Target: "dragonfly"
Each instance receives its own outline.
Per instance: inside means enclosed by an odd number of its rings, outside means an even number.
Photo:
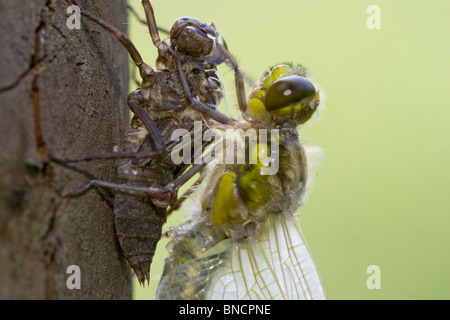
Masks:
[[[325,292],[318,270],[304,238],[297,218],[310,185],[308,177],[309,155],[318,152],[317,148],[306,147],[301,144],[297,128],[310,120],[321,106],[323,91],[307,79],[305,68],[299,65],[281,64],[270,69],[250,92],[248,101],[239,107],[246,115],[233,135],[221,132],[223,153],[205,167],[207,179],[191,195],[192,203],[189,209],[193,212],[191,221],[170,230],[170,241],[167,247],[169,252],[157,291],[157,299],[326,299]],[[239,163],[237,151],[244,146],[246,158]],[[247,140],[247,132],[252,129],[258,134]],[[227,158],[233,161],[223,161]]]
[[[232,58],[215,26],[190,17],[184,17],[176,20],[170,31],[170,45],[160,38],[153,9],[149,0],[143,0],[142,5],[144,9],[151,39],[158,52],[157,71],[144,62],[139,52],[127,36],[109,24],[82,8],[82,14],[108,31],[125,47],[138,70],[142,80],[139,88],[129,94],[127,101],[129,107],[133,114],[130,125],[126,131],[123,145],[120,152],[107,154],[89,155],[76,159],[59,159],[52,156],[53,161],[63,164],[100,159],[119,159],[118,174],[121,181],[117,183],[92,180],[82,188],[65,194],[64,196],[76,196],[86,191],[93,186],[99,186],[115,189],[114,211],[116,231],[122,249],[141,285],[149,282],[152,259],[167,216],[166,208],[176,201],[177,188],[203,166],[199,164],[189,171],[187,164],[174,164],[170,158],[171,150],[177,144],[170,139],[173,130],[182,128],[193,132],[194,121],[214,121],[233,126],[234,120],[215,110],[223,96],[215,74],[216,66]],[[73,4],[78,5],[76,1],[72,0]],[[181,180],[176,179],[183,176]]]

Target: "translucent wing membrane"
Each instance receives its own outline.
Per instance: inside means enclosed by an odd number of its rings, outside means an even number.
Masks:
[[[226,242],[226,249],[220,248],[225,243],[221,243],[209,251],[212,255],[191,260],[171,270],[163,279],[158,290],[158,299],[262,299],[266,300],[271,299],[325,299],[325,295],[318,271],[307,246],[303,238],[301,230],[295,217],[288,215],[283,215],[272,219],[268,223],[267,230],[263,237],[257,241]]]
[[[228,261],[212,278],[211,286],[207,295],[207,299],[325,299],[324,293],[317,269],[304,240],[300,229],[294,217],[279,217],[271,220],[263,240],[239,243],[233,243],[230,249]]]

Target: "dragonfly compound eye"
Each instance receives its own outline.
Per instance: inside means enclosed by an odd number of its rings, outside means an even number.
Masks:
[[[176,21],[173,26],[170,33],[171,45],[193,56],[206,56],[210,54],[214,46],[214,32],[210,27],[196,19],[189,17],[181,18]]]
[[[265,99],[265,108],[271,115],[281,116],[297,114],[304,111],[304,110],[316,95],[316,89],[310,81],[302,76],[293,75],[281,78],[273,83],[268,90]]]

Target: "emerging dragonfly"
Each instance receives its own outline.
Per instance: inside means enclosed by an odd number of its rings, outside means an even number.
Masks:
[[[176,20],[170,32],[170,45],[160,40],[152,6],[148,0],[143,0],[142,4],[144,8],[151,38],[159,53],[157,64],[161,71],[155,71],[142,60],[141,56],[133,44],[123,33],[83,9],[80,11],[83,15],[103,27],[118,39],[128,51],[133,61],[138,68],[142,81],[140,87],[128,96],[128,106],[134,115],[126,132],[124,145],[120,153],[91,155],[78,159],[63,160],[52,157],[58,163],[68,163],[98,159],[122,159],[117,170],[123,184],[116,184],[93,180],[84,187],[67,195],[74,196],[95,185],[117,189],[114,207],[116,231],[122,248],[141,284],[149,280],[149,271],[157,243],[161,237],[162,226],[166,220],[166,207],[175,200],[177,188],[186,181],[182,179],[175,184],[171,183],[187,170],[188,164],[174,164],[170,158],[170,152],[176,143],[171,140],[172,131],[179,127],[193,132],[194,120],[211,119],[230,125],[235,121],[214,110],[222,97],[222,93],[215,78],[215,67],[227,59],[232,60],[213,24],[205,24],[196,19],[187,17]],[[203,165],[198,165],[182,176],[187,179],[200,169]],[[161,186],[171,185],[168,189],[160,190]],[[200,100],[193,99],[198,96]],[[233,66],[235,61],[230,61]]]
[[[172,239],[168,246],[169,253],[157,292],[157,299],[325,299],[325,293],[318,271],[304,239],[296,217],[300,210],[308,185],[307,149],[300,143],[296,127],[308,121],[320,106],[321,93],[306,77],[304,67],[282,64],[271,69],[249,95],[249,103],[240,106],[247,119],[240,124],[242,131],[236,130],[231,145],[227,141],[223,156],[219,156],[217,162],[206,167],[208,179],[203,186],[193,193],[195,206],[191,225],[171,229]],[[239,165],[235,151],[243,145],[248,157]],[[244,130],[252,129],[259,133],[254,141],[246,141]],[[222,164],[231,152],[234,163]],[[263,173],[268,167],[278,169],[275,174]],[[261,133],[268,129],[268,142],[264,142]]]

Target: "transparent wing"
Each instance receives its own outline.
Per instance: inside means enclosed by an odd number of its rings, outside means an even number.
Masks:
[[[304,239],[297,221],[293,216],[285,216],[271,219],[267,223],[267,230],[259,240],[239,242],[223,241],[198,258],[190,260],[168,271],[162,278],[157,294],[158,299],[294,299],[325,299],[325,294],[318,271]]]
[[[211,278],[211,282],[206,297],[210,299],[325,299],[325,292],[318,271],[304,239],[298,223],[294,217],[283,217],[270,220],[267,231],[260,241],[241,243],[233,243],[229,254],[227,263],[222,265]]]

